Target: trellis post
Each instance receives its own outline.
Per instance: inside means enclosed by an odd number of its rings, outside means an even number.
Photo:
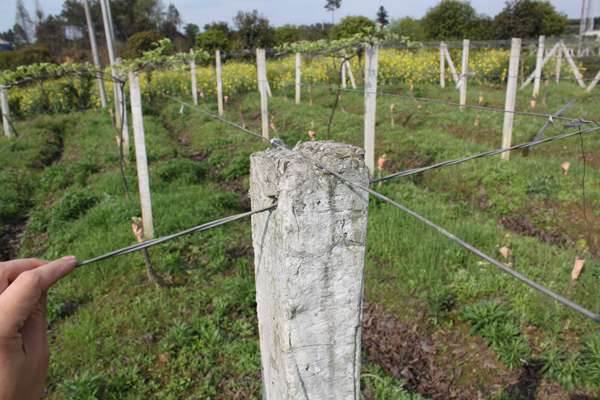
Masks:
[[[10,117],[10,111],[8,99],[7,90],[3,85],[0,85],[0,107],[2,115],[2,119],[4,135],[8,138],[12,138],[14,135],[11,124]]]
[[[555,74],[556,84],[560,83],[562,64],[562,49],[559,49],[561,50],[556,52],[556,59]]]
[[[460,92],[460,109],[464,110],[467,103],[467,86],[469,70],[469,53],[470,41],[467,39],[463,40],[462,64],[461,69]]]
[[[342,58],[342,62],[340,67],[341,77],[341,84],[343,89],[346,89],[347,87],[347,83],[346,64],[346,60]]]
[[[216,72],[217,87],[218,109],[218,114],[223,117],[224,111],[223,90],[222,73],[222,69],[221,54],[220,50],[216,50],[215,54]]]
[[[306,157],[318,160],[327,168],[335,171],[351,181],[368,186],[369,174],[364,162],[362,149],[350,145],[331,142],[305,142],[296,146],[295,151],[275,148],[253,154],[251,158],[250,191],[252,209],[264,208],[277,202],[276,210],[252,215],[252,234],[256,283],[256,297],[264,400],[333,399],[358,400],[360,396],[361,336],[366,232],[368,215],[368,194],[353,188],[327,172],[317,169]]]
[[[148,169],[143,118],[140,89],[138,72],[130,72],[129,77],[132,118],[135,144],[136,162],[143,226],[145,240],[154,239],[154,233],[150,187]]]
[[[364,75],[365,87],[364,91],[365,103],[364,128],[364,138],[365,162],[372,175],[375,173],[375,138],[376,116],[377,94],[378,61],[379,47],[376,45],[366,45],[365,58],[365,68]]]
[[[193,49],[190,49],[190,69],[191,83],[191,87],[193,103],[194,105],[198,105],[198,97],[197,80],[196,65],[195,58],[195,54]]]
[[[126,99],[126,95],[120,85],[117,91],[118,96],[117,98],[119,105],[119,110],[121,111],[121,115],[119,115],[119,120],[121,121],[121,125],[117,127],[119,128],[121,133],[121,137],[120,140],[123,140],[123,147],[124,159],[128,161],[129,155],[130,142],[128,124]],[[123,61],[118,57],[115,62],[115,71],[119,70],[118,69],[118,65]],[[120,78],[123,78],[118,74],[116,75]]]
[[[441,88],[445,88],[445,53],[444,48],[445,44],[442,42],[440,42],[440,86]]]
[[[114,44],[114,33],[111,18],[110,3],[106,0],[99,0],[101,8],[102,15],[109,60],[113,77],[117,77],[117,68],[115,67],[116,59]],[[120,97],[122,97],[122,90],[118,84],[113,84],[113,93],[116,125],[118,129],[122,129],[121,113],[122,114]]]
[[[536,61],[536,65],[534,82],[533,93],[533,99],[538,97],[541,85],[541,80],[544,63],[545,40],[545,36],[539,36]]]
[[[300,105],[301,99],[301,55],[300,53],[296,53],[295,58],[295,103]]]
[[[354,90],[356,90],[357,86],[356,85],[356,81],[355,81],[351,66],[350,62],[347,60],[346,59],[345,65],[351,85]]]
[[[512,133],[514,121],[514,115],[518,83],[519,68],[521,51],[521,39],[517,38],[513,38],[511,44],[511,49],[507,82],[507,87],[504,118],[502,142],[502,148],[509,148],[512,144]],[[503,160],[510,160],[510,152],[505,152],[501,154]]]
[[[262,134],[264,138],[269,138],[269,127],[268,104],[268,100],[266,68],[265,51],[264,49],[256,49],[257,71],[257,76],[258,88],[260,96],[261,117],[262,127]]]
[[[88,0],[83,0],[84,9],[88,31],[93,60],[95,67],[100,71],[102,68],[99,55],[96,37],[92,19],[89,5]],[[108,103],[106,91],[103,79],[99,71],[98,73],[97,82],[101,103],[102,108],[106,108]]]

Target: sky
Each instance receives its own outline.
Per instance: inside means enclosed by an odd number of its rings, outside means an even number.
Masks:
[[[231,24],[232,18],[239,10],[249,10],[256,9],[262,14],[269,18],[272,24],[278,26],[288,23],[293,24],[308,24],[317,22],[330,21],[330,16],[323,7],[326,0],[162,0],[164,4],[173,3],[179,10],[185,23],[195,23],[200,26],[213,21],[225,21]],[[336,19],[349,15],[363,15],[374,18],[378,7],[382,4],[388,11],[391,18],[398,18],[406,16],[417,17],[423,16],[427,9],[437,4],[440,0],[412,0],[408,1],[390,0],[377,0],[372,2],[363,0],[343,0],[341,9],[336,12]],[[10,28],[14,23],[16,0],[0,0],[0,31],[4,31]],[[478,12],[492,16],[499,12],[505,4],[505,0],[471,0],[471,4],[475,7]],[[557,9],[573,18],[578,18],[580,14],[581,0],[551,0]],[[60,12],[63,0],[38,0],[46,14],[55,14]],[[23,0],[33,16],[35,0]]]

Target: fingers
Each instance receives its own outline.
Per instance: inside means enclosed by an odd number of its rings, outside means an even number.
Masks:
[[[0,335],[12,335],[22,328],[25,322],[36,308],[43,294],[55,283],[60,279],[72,271],[77,263],[75,257],[69,256],[24,272],[19,275],[16,279],[0,296]]]
[[[49,262],[38,259],[30,258],[26,259],[14,260],[6,262],[0,263],[0,294],[22,273],[29,270],[37,268]]]
[[[47,332],[48,327],[46,319],[46,310],[47,306],[46,295],[44,292],[29,317],[25,322],[21,330],[23,345],[25,352],[30,359],[32,368],[35,369],[32,373],[40,373],[46,370],[48,366],[48,360],[49,356]]]

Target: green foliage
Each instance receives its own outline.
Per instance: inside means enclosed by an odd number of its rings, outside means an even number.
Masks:
[[[0,70],[12,69],[16,69],[17,67],[30,64],[47,62],[51,61],[51,54],[46,48],[38,47],[25,47],[25,48],[16,50],[0,52]]]
[[[522,335],[518,326],[512,321],[513,317],[509,309],[505,306],[490,300],[483,300],[464,308],[460,316],[461,320],[468,322],[471,326],[471,332],[480,334],[497,353],[502,361],[511,368],[517,367],[528,360],[531,355],[531,350],[526,340]]]
[[[531,0],[520,0],[513,2],[508,2],[503,10],[494,18],[493,25],[493,30],[497,38],[502,39],[508,39],[512,37],[529,38],[536,38],[541,35],[556,36],[561,35],[565,30],[568,24],[568,19],[566,15],[557,12],[555,8],[549,1]]]
[[[423,24],[421,21],[411,17],[404,17],[400,19],[393,20],[389,27],[389,30],[400,37],[405,37],[412,41],[423,41],[427,38]]]
[[[375,25],[373,21],[366,17],[362,16],[348,16],[343,18],[340,22],[333,27],[330,32],[330,37],[335,40],[350,38],[356,35],[366,34],[374,29]]]
[[[436,6],[429,9],[422,21],[427,37],[434,40],[462,39],[470,37],[475,37],[472,33],[476,30],[482,31],[479,26],[484,18],[478,15],[475,10],[468,1],[458,0],[443,0]]]
[[[205,31],[197,36],[196,41],[196,47],[210,51],[212,54],[215,50],[228,51],[231,46],[231,40],[232,34],[226,22],[222,22],[220,23],[213,23],[205,26]]]
[[[268,48],[273,46],[275,42],[275,31],[270,25],[269,20],[264,16],[259,14],[257,10],[254,10],[249,12],[241,11],[233,18],[237,29],[237,37],[239,41],[237,45],[240,50],[253,49],[260,47],[264,48]]]
[[[145,31],[141,32],[138,32],[133,35],[127,40],[126,47],[125,58],[136,58],[141,57],[144,53],[153,49],[156,43],[163,39],[162,35],[154,31]]]
[[[99,201],[99,198],[95,195],[84,189],[70,189],[65,194],[55,205],[52,210],[52,222],[57,224],[79,218]]]
[[[163,181],[168,183],[176,181],[180,181],[181,183],[192,184],[198,183],[201,178],[206,174],[206,167],[203,165],[187,159],[174,159],[168,161],[165,163],[160,165],[156,170],[158,177]]]

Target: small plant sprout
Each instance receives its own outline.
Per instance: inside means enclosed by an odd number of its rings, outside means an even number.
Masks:
[[[391,104],[389,109],[390,111],[390,122],[391,126],[395,126],[394,113],[396,106],[395,104]]]
[[[576,259],[573,268],[571,272],[571,279],[574,281],[578,279],[582,272],[585,263],[585,259],[579,258],[581,257],[576,257]]]
[[[309,130],[308,133],[308,135],[311,141],[315,141],[316,139],[317,134],[316,133],[314,130]]]
[[[506,259],[508,259],[511,257],[512,253],[511,249],[506,246],[502,246],[499,251],[502,256]]]
[[[477,115],[474,122],[474,127],[479,127],[481,122],[480,119],[480,115]]]
[[[484,96],[481,94],[480,94],[478,99],[478,103],[479,105],[483,105],[484,103]]]
[[[385,168],[387,164],[388,160],[388,158],[386,154],[383,154],[378,158],[377,165],[379,171],[383,171]]]
[[[274,132],[277,132],[278,131],[275,124],[274,118],[275,117],[271,116],[270,127]]]
[[[199,92],[199,96],[202,98],[206,97],[205,96],[203,91],[201,89]]]
[[[571,165],[570,162],[566,161],[561,164],[561,169],[562,169],[565,176],[568,175],[568,171],[569,171]]]
[[[226,104],[227,103],[229,102],[229,96],[225,95],[227,96],[224,96],[224,100]]]
[[[532,100],[531,98],[530,104],[530,108],[534,110],[534,108],[535,110],[537,105],[537,101],[534,97]]]

